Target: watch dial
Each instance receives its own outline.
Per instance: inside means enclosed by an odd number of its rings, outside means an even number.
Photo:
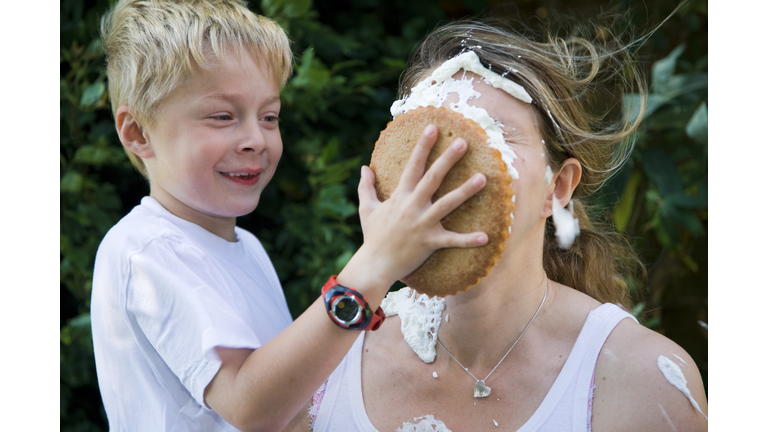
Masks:
[[[349,323],[355,319],[358,313],[360,308],[358,303],[348,296],[344,296],[336,302],[334,309],[334,315],[341,320]]]

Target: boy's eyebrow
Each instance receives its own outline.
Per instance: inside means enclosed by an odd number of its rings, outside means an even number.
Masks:
[[[238,93],[234,93],[217,92],[208,94],[201,97],[201,99],[213,99],[234,100],[241,99],[241,95]],[[264,104],[270,104],[281,100],[279,95],[274,95],[266,100]]]

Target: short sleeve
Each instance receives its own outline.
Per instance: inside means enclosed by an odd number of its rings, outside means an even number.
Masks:
[[[203,397],[205,389],[220,368],[221,362],[215,351],[215,346],[258,349],[262,343],[237,310],[233,297],[210,258],[192,246],[161,238],[151,241],[141,252],[130,256],[130,276],[125,295],[125,311],[140,345],[145,354],[160,380],[174,380],[158,371],[166,366],[200,405],[207,408]],[[164,383],[171,393],[178,383]]]

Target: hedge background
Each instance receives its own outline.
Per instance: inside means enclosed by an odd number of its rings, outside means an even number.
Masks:
[[[265,0],[252,2],[252,10],[274,18],[289,32],[296,60],[295,72],[282,94],[281,128],[285,150],[280,165],[256,212],[237,221],[259,237],[270,255],[283,284],[294,317],[311,303],[328,274],[338,273],[362,241],[356,210],[356,190],[360,165],[368,163],[377,135],[390,119],[388,107],[395,98],[398,79],[414,46],[438,23],[469,16],[515,17],[533,26],[565,12],[586,19],[604,9],[631,10],[631,24],[644,31],[659,23],[675,8],[671,1],[592,1],[522,0],[516,4],[496,1],[468,0],[429,1],[425,0]],[[635,289],[635,313],[645,325],[673,339],[694,357],[707,384],[707,327],[707,290],[707,154],[707,37],[708,9],[705,0],[690,2],[655,33],[640,51],[651,86],[648,110],[630,163],[600,192],[598,214],[626,234],[649,266],[649,283]],[[62,0],[60,12],[60,393],[60,425],[62,431],[97,431],[108,430],[96,380],[90,331],[89,301],[95,252],[105,232],[148,193],[148,186],[128,163],[115,133],[107,98],[102,53],[98,37],[98,19],[113,1]],[[624,103],[631,109],[633,100],[630,95]]]

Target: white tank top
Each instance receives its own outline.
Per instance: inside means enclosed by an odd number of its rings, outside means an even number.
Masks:
[[[635,319],[628,313],[615,305],[607,303],[602,305],[591,311],[564,366],[542,403],[530,419],[517,432],[562,432],[566,431],[581,432],[590,432],[590,419],[594,372],[599,354],[606,339],[618,323],[625,318]],[[377,432],[367,416],[363,400],[361,384],[361,359],[364,337],[362,332],[346,357],[328,380],[313,430],[317,432]]]

